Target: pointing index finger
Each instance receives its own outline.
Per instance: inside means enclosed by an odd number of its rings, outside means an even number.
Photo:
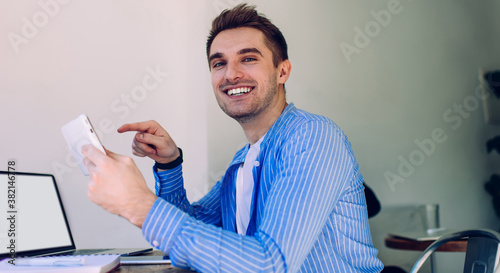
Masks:
[[[128,132],[130,131],[145,132],[149,132],[149,130],[153,129],[153,128],[156,123],[153,121],[148,121],[144,122],[140,122],[124,124],[116,130],[120,133]]]

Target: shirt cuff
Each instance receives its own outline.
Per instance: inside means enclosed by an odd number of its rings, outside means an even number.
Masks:
[[[184,189],[183,181],[182,176],[182,164],[172,169],[158,172],[158,169],[153,165],[153,174],[156,182],[155,185],[155,192],[157,196],[168,194],[171,194],[177,191]]]
[[[142,231],[144,238],[152,245],[156,248],[168,254],[169,254],[176,242],[176,240],[184,225],[189,220],[189,216],[174,206],[170,204],[161,198],[157,198],[157,199],[150,210],[143,224]]]

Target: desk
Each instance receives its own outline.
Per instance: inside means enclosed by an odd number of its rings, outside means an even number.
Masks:
[[[385,245],[389,248],[402,250],[423,251],[431,244],[435,241],[418,241],[406,239],[397,238],[389,235],[385,239]],[[467,239],[462,240],[451,241],[444,244],[435,251],[443,252],[466,252],[467,246]]]
[[[191,271],[174,267],[172,265],[168,264],[163,264],[165,265],[121,265],[117,270],[111,272],[114,273],[139,273],[137,272],[146,273],[191,273],[194,271]]]
[[[163,264],[165,265],[122,265],[117,269],[111,272],[114,273],[139,273],[137,272],[146,273],[191,273],[194,271],[191,271],[174,267],[172,265],[168,264]]]
[[[122,265],[111,273],[139,273],[137,272],[146,273],[192,273],[193,271],[183,269],[174,267],[170,264],[156,264],[152,265]],[[160,251],[154,251],[147,254],[143,254],[146,256],[151,255],[161,256],[166,254]]]
[[[388,235],[385,239],[385,245],[389,248],[401,250],[424,251],[428,246],[435,241],[420,241],[412,240],[408,239],[398,238]],[[447,252],[466,252],[468,240],[463,238],[462,240],[452,241],[446,243],[441,246],[434,251]],[[436,272],[435,267],[434,258],[431,254],[430,260],[431,268],[431,272]]]

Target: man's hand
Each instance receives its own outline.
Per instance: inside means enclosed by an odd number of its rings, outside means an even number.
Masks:
[[[127,219],[133,224],[141,228],[146,217],[157,197],[149,190],[141,173],[131,158],[116,154],[107,150],[107,156],[90,144],[83,146],[82,151],[84,157],[84,163],[90,174],[91,180],[88,186],[88,195],[89,199],[111,213],[119,215]]]
[[[132,144],[132,151],[134,155],[141,157],[147,156],[159,163],[163,163],[165,164],[174,161],[180,154],[175,143],[165,129],[164,129],[155,121],[148,121],[144,122],[132,123],[122,125],[117,131],[120,133],[131,131],[137,131]]]

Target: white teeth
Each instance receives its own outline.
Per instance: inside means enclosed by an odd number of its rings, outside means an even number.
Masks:
[[[251,90],[251,88],[245,87],[241,88],[238,88],[232,89],[227,92],[228,95],[239,95],[250,92]]]

